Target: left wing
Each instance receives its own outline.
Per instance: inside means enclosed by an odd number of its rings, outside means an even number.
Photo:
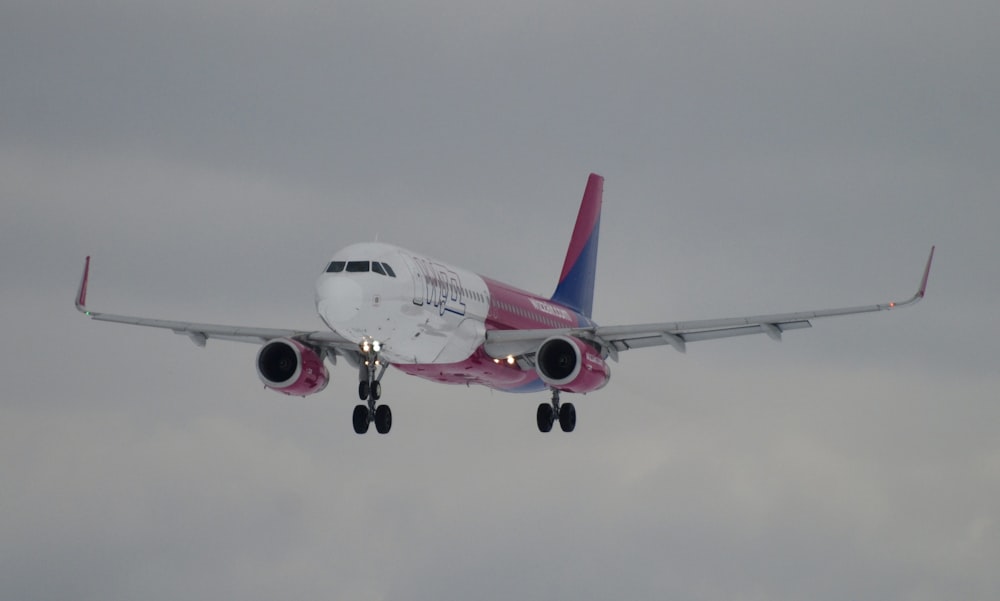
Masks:
[[[91,311],[85,306],[89,279],[90,258],[88,255],[75,301],[76,309],[95,320],[166,329],[188,336],[197,346],[205,346],[208,339],[215,339],[262,344],[277,338],[293,338],[314,347],[328,351],[332,361],[337,354],[349,356],[358,352],[357,345],[331,331],[312,331],[224,325],[165,320],[105,313]]]
[[[668,345],[681,352],[686,352],[687,343],[753,334],[764,334],[780,342],[782,332],[795,329],[810,328],[812,319],[888,310],[913,305],[924,297],[934,252],[933,245],[917,292],[907,301],[850,307],[744,317],[677,322],[595,327],[533,330],[491,330],[486,333],[486,350],[492,356],[514,355],[519,356],[532,353],[542,341],[553,335],[563,334],[595,342],[606,355],[617,361],[619,352],[629,349]]]

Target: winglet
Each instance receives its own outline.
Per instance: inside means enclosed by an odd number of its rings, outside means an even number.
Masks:
[[[932,246],[924,272],[921,282],[920,287],[917,293],[917,297],[923,298],[925,294],[934,253],[936,246]]]
[[[902,307],[913,304],[924,298],[928,282],[932,262],[936,246],[932,246],[923,274],[918,291],[908,300],[901,302],[891,302],[887,305],[889,309]]]
[[[76,297],[75,304],[77,310],[88,315],[91,313],[86,308],[86,297],[89,278],[90,256],[87,256],[85,260],[85,265]]]

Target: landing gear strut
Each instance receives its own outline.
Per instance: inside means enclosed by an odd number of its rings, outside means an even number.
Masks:
[[[563,432],[571,432],[575,429],[576,421],[576,415],[575,406],[571,403],[565,403],[560,406],[560,391],[557,389],[552,389],[552,394],[551,403],[547,404],[543,403],[538,406],[536,416],[537,426],[542,433],[550,432],[557,418]]]
[[[359,368],[359,383],[358,392],[360,400],[367,401],[367,405],[356,405],[353,414],[353,424],[356,434],[363,434],[367,432],[371,423],[375,424],[376,430],[381,434],[387,434],[391,428],[392,422],[391,409],[386,405],[376,406],[377,401],[381,398],[381,386],[380,381],[389,365],[381,361],[379,357],[381,347],[378,341],[364,340],[361,345],[362,362]]]

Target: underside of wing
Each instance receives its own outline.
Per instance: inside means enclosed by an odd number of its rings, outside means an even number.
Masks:
[[[883,311],[913,305],[925,295],[934,250],[932,246],[917,292],[906,301],[838,308],[754,316],[690,321],[579,328],[567,328],[555,330],[496,330],[487,332],[487,352],[494,356],[529,354],[547,337],[563,334],[591,341],[615,361],[619,352],[630,349],[668,345],[681,352],[685,352],[688,343],[754,334],[764,334],[775,340],[780,340],[782,333],[789,330],[809,328],[813,319]]]
[[[353,358],[358,352],[357,345],[331,331],[318,331],[266,328],[190,322],[149,318],[91,311],[86,306],[86,300],[89,278],[90,257],[87,257],[75,303],[77,309],[92,319],[96,320],[170,330],[175,333],[185,335],[198,346],[205,346],[208,340],[212,339],[259,344],[281,338],[295,339],[312,347],[327,351],[331,359],[338,355]]]

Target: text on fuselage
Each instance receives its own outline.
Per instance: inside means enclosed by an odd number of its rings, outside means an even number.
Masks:
[[[414,304],[421,305],[427,304],[438,308],[439,315],[443,316],[446,311],[463,317],[466,312],[466,304],[464,300],[464,289],[459,275],[454,271],[440,264],[418,257],[414,256],[413,259],[418,269],[417,279],[423,283],[422,297],[418,284],[413,300]]]
[[[529,299],[534,308],[542,312],[566,321],[574,321],[568,311],[560,307],[534,299]]]

